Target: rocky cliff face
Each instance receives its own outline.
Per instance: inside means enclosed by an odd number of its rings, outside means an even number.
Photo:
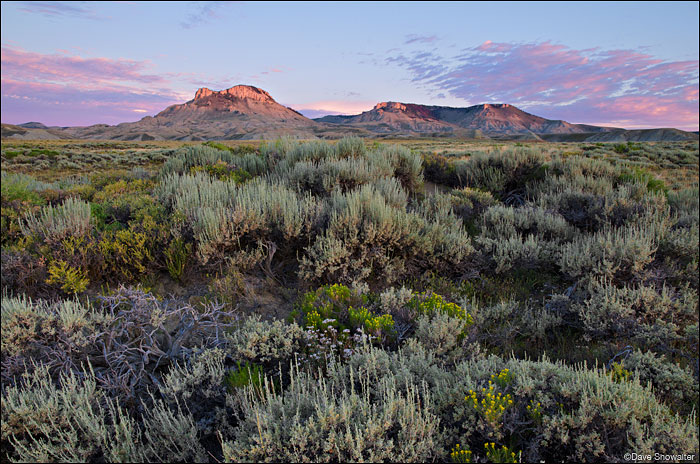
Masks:
[[[232,100],[241,100],[260,101],[272,103],[276,103],[269,93],[261,89],[252,86],[244,85],[239,85],[220,91],[213,91],[207,88],[199,88],[195,94],[194,101],[203,99],[215,95],[231,99]]]

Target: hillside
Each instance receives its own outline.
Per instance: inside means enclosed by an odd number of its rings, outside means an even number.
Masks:
[[[307,137],[314,136],[310,130],[316,123],[293,110],[279,104],[265,91],[252,86],[239,85],[220,91],[213,91],[207,88],[198,89],[193,99],[185,103],[170,106],[153,117],[147,116],[137,122],[120,124],[116,126],[98,125],[76,128],[69,128],[65,131],[76,138],[131,140],[200,140],[273,138],[285,135],[291,135]]]
[[[47,128],[42,124],[43,128],[26,126],[29,124],[41,124],[39,123],[29,123],[21,125],[1,124],[1,138],[28,140],[56,140],[70,138],[70,135],[58,128]]]

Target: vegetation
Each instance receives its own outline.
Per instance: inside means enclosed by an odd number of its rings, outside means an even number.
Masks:
[[[185,461],[206,462],[301,461],[480,462],[621,461],[626,453],[698,456],[698,298],[700,218],[697,142],[610,144],[561,144],[433,139],[380,144],[350,137],[336,142],[281,140],[269,142],[2,142],[2,395],[0,457],[3,461]]]

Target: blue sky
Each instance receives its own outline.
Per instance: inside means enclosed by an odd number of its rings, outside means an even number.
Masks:
[[[161,2],[2,2],[2,123],[19,123],[32,120],[51,125],[81,125],[132,121],[192,98],[197,88],[223,89],[238,84],[251,84],[267,90],[279,102],[313,116],[332,113],[357,114],[382,100],[453,106],[495,102],[510,103],[542,116],[575,122],[633,127],[675,127],[698,130],[698,2],[562,3],[443,3],[395,2],[391,3]]]

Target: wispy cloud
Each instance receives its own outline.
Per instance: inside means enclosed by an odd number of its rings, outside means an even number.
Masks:
[[[27,13],[38,14],[48,17],[74,17],[95,20],[107,19],[100,16],[91,8],[84,6],[89,2],[56,2],[24,1],[19,3],[21,6],[19,10]]]
[[[279,68],[270,68],[269,70],[263,71],[259,74],[264,75],[266,75],[279,73],[283,73],[285,71]]]
[[[220,1],[211,1],[209,2],[191,2],[192,6],[192,12],[188,14],[187,18],[183,20],[180,24],[182,28],[189,29],[208,23],[221,17],[221,10],[232,2]]]
[[[505,102],[517,105],[547,117],[554,117],[577,122],[627,122],[628,126],[669,126],[698,130],[698,60],[682,61],[666,61],[640,51],[626,50],[574,49],[550,42],[532,43],[496,43],[488,41],[478,46],[461,50],[456,56],[445,56],[435,51],[416,51],[392,54],[384,62],[402,67],[409,71],[412,81],[438,94],[444,92],[473,104],[487,102]]]
[[[159,83],[164,81],[163,77],[153,74],[146,73],[147,62],[122,59],[115,60],[104,58],[85,58],[67,55],[64,50],[62,54],[42,54],[28,51],[15,47],[1,47],[2,77],[7,77],[35,81],[47,80],[61,82],[81,82],[97,84],[116,81],[125,81],[147,83]]]
[[[434,35],[427,36],[414,34],[410,34],[406,36],[405,45],[417,43],[422,44],[429,44],[434,42],[438,40],[438,37]]]

